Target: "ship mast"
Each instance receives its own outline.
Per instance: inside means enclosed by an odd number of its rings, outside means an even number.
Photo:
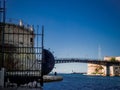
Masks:
[[[101,47],[102,46],[98,45],[98,60],[101,60]]]

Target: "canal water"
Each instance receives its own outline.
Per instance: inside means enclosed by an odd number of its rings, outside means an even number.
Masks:
[[[61,77],[62,75],[64,80],[59,82],[45,83],[43,89],[44,90],[120,90],[120,77],[112,77],[96,76],[90,76],[78,74],[61,74]]]

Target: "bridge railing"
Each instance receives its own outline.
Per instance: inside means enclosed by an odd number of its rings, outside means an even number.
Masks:
[[[108,61],[104,60],[90,59],[76,58],[56,58],[55,62],[56,64],[59,63],[91,63],[96,64],[107,65],[105,64],[114,65],[120,65],[120,61]]]

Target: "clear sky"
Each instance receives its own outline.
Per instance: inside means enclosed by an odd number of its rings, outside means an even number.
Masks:
[[[54,53],[55,57],[60,58],[94,58],[98,58],[98,46],[100,46],[101,50],[101,59],[105,56],[120,56],[120,0],[6,0],[7,16],[7,18],[21,19],[25,22],[29,24],[34,24],[34,26],[39,25],[44,25],[45,29],[45,48],[50,48],[50,50],[55,52]],[[74,63],[75,64],[62,64],[56,65],[56,69],[61,72],[61,68],[63,70],[64,67],[65,71],[65,72],[74,70],[75,71],[85,71],[87,66],[82,64],[78,64]]]

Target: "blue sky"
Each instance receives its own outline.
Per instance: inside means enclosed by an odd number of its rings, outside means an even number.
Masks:
[[[119,42],[120,34],[120,1],[118,0],[6,0],[7,15],[7,18],[21,19],[25,22],[29,24],[34,24],[34,26],[39,25],[44,25],[45,29],[45,48],[50,48],[50,50],[55,52],[54,53],[55,57],[60,58],[94,58],[98,58],[98,47],[100,44],[101,50],[101,59],[105,56],[119,56],[120,54],[120,40]],[[62,64],[56,65],[58,71],[61,71],[61,66],[66,68],[66,70],[71,71],[74,67],[75,71],[85,71],[87,67],[85,66],[87,65],[81,66],[84,64],[79,64],[73,63],[75,64]]]

